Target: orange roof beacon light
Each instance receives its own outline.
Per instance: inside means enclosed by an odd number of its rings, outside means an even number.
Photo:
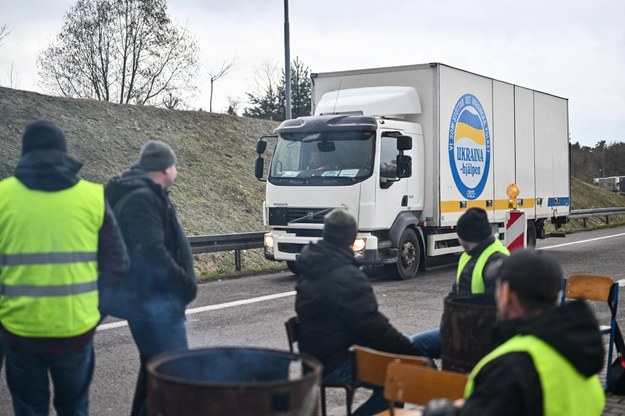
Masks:
[[[520,193],[520,191],[518,187],[515,183],[512,183],[507,187],[506,192],[509,198],[508,203],[508,208],[516,210],[517,208],[517,198]]]

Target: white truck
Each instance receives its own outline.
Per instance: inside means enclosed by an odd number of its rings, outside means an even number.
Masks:
[[[401,279],[411,278],[426,268],[428,258],[462,252],[455,231],[456,220],[470,207],[481,207],[487,211],[495,233],[503,234],[511,201],[505,191],[512,182],[520,189],[518,208],[526,213],[528,246],[534,246],[537,238],[545,238],[544,223],[549,220],[559,228],[567,219],[570,208],[568,101],[562,98],[479,75],[438,63],[312,74],[312,102],[314,115],[285,121],[269,136],[263,136],[257,143],[256,177],[261,180],[265,170],[263,157],[269,137],[276,138],[267,177],[263,221],[271,230],[265,237],[265,258],[285,262],[297,274],[297,257],[304,246],[322,238],[323,216],[336,206],[346,208],[357,218],[359,231],[353,248],[358,262],[368,265],[385,265],[389,273]],[[320,153],[325,164],[316,167],[309,164],[312,153]]]

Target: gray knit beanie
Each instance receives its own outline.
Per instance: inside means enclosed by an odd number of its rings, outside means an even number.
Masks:
[[[353,244],[357,234],[357,225],[354,216],[344,209],[338,208],[329,212],[324,218],[323,239],[328,242],[343,247],[348,247]]]
[[[150,141],[144,144],[140,152],[139,161],[139,166],[146,171],[158,171],[166,169],[176,164],[176,156],[174,150],[166,143],[159,141]]]

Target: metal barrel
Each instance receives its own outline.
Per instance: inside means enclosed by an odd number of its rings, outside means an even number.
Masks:
[[[496,323],[497,315],[494,295],[451,295],[444,299],[444,310],[441,330],[442,334],[442,369],[467,373],[492,349],[491,339],[491,332]]]
[[[322,365],[314,358],[277,350],[236,347],[222,347],[172,352],[157,356],[148,362],[148,416],[230,415],[235,416],[308,416],[317,414]]]

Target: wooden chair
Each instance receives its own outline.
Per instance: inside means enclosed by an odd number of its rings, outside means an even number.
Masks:
[[[360,346],[355,345],[350,348],[352,358],[354,373],[354,383],[359,382],[368,384],[375,387],[384,387],[388,365],[393,362],[406,363],[419,366],[435,367],[431,358],[425,357],[397,354],[384,352]]]
[[[611,382],[611,366],[615,340],[616,318],[616,314],[618,302],[618,293],[619,285],[622,281],[615,282],[609,276],[579,274],[570,276],[563,280],[561,303],[564,304],[567,299],[584,299],[588,301],[595,301],[607,303],[611,313],[610,321],[609,325],[600,325],[601,334],[609,335],[609,342],[605,389],[608,392]]]
[[[468,379],[468,374],[430,368],[424,366],[392,362],[388,366],[384,388],[384,396],[389,402],[389,410],[378,414],[375,416],[399,416],[420,415],[421,413],[410,410],[393,407],[393,403],[400,402],[425,405],[432,399],[443,398],[454,400],[463,398],[465,386]]]
[[[351,415],[351,405],[352,407],[354,389],[351,383],[346,384],[322,383],[320,389],[320,396],[322,416],[327,416],[326,401],[326,395],[325,388],[341,388],[345,390],[346,400],[346,409],[347,415]],[[298,322],[296,317],[292,317],[285,322],[285,326],[289,347],[289,351],[294,354],[295,351],[295,345],[299,340]]]

